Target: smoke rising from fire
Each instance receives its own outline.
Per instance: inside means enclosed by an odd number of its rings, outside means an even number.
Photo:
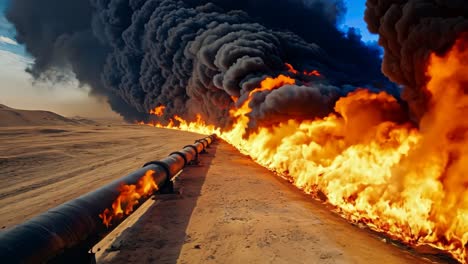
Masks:
[[[73,2],[74,10],[56,1],[42,1],[41,6],[53,4],[45,15],[36,11],[34,1],[15,0],[7,16],[18,27],[19,39],[37,59],[30,71],[36,77],[56,76],[59,67],[71,69],[81,82],[93,85],[94,93],[109,96],[111,105],[130,120],[142,120],[151,116],[157,121],[143,123],[204,133],[215,133],[264,166],[280,174],[290,177],[292,183],[309,193],[317,195],[336,207],[341,214],[351,221],[365,223],[370,227],[413,246],[429,245],[447,252],[462,263],[468,263],[468,202],[466,173],[468,161],[467,85],[468,35],[468,1],[414,0],[367,0],[366,20],[371,31],[380,34],[379,42],[384,48],[383,72],[394,81],[403,86],[405,102],[398,98],[399,90],[380,73],[378,50],[363,45],[351,30],[346,36],[336,31],[335,24],[342,15],[342,2],[315,0],[252,1],[196,0],[93,0],[89,2]],[[410,122],[405,103],[409,105],[414,122]],[[170,119],[169,124],[159,124],[160,119]]]
[[[223,125],[230,123],[228,111],[234,103],[232,97],[239,98],[238,104],[242,103],[249,91],[258,85],[265,77],[287,72],[286,61],[300,70],[319,71],[323,76],[300,76],[296,84],[283,87],[277,91],[263,93],[252,101],[252,121],[257,122],[269,122],[273,120],[306,119],[325,116],[332,110],[336,99],[361,86],[385,89],[397,96],[399,91],[378,70],[380,62],[378,48],[365,46],[353,30],[344,35],[335,28],[345,9],[342,1],[311,0],[307,1],[291,0],[276,1],[274,5],[267,1],[241,1],[165,0],[131,1],[116,0],[66,1],[50,0],[44,1],[14,0],[6,16],[17,28],[19,42],[24,43],[28,51],[36,59],[29,71],[37,78],[56,78],[71,70],[79,81],[92,87],[93,94],[106,96],[113,109],[132,121],[148,118],[150,110],[160,105],[166,105],[165,117],[177,114],[191,119],[199,112],[208,122]]]
[[[382,69],[385,75],[395,82],[405,86],[403,98],[408,101],[414,116],[418,119],[427,111],[431,96],[423,89],[428,81],[426,70],[431,52],[442,54],[451,48],[461,33],[468,31],[468,2],[464,0],[454,0],[450,1],[440,0],[408,0],[404,1],[398,0],[368,0],[366,6],[365,19],[371,32],[380,34],[379,44],[385,49],[383,60]]]

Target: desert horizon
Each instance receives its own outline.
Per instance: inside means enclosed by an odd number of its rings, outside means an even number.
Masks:
[[[155,195],[156,203],[150,203],[143,212],[136,212],[137,218],[121,223],[117,233],[113,232],[102,240],[95,248],[97,263],[139,263],[144,259],[149,262],[159,259],[163,263],[192,263],[201,259],[215,263],[223,262],[252,261],[299,262],[305,258],[318,260],[322,263],[343,263],[377,261],[388,263],[439,263],[431,254],[424,256],[430,260],[417,259],[426,251],[403,252],[404,248],[394,245],[384,237],[365,229],[356,228],[309,197],[269,171],[249,161],[228,144],[220,142],[209,150],[207,157],[202,157],[200,166],[184,169],[177,183],[175,196]],[[0,111],[0,158],[0,230],[8,230],[68,201],[73,200],[130,173],[148,161],[159,159],[203,136],[195,133],[116,122],[112,123],[86,119],[69,119],[49,111],[37,111],[13,109],[2,105]],[[10,125],[5,124],[5,115],[3,111],[12,111],[20,115],[22,123],[9,119]],[[156,234],[158,246],[155,250],[148,241]],[[35,120],[25,124],[25,120]],[[340,230],[332,235],[332,230]]]
[[[90,101],[74,101],[59,102],[61,101],[54,102],[28,103],[23,101],[19,102],[15,102],[15,100],[4,100],[4,98],[0,98],[0,104],[7,107],[20,110],[39,111],[50,111],[65,117],[83,117],[91,119],[96,119],[123,120],[122,116],[112,111],[109,107],[106,102],[101,102],[97,101],[94,103],[96,99],[90,99]],[[32,99],[37,101],[37,98]]]
[[[468,2],[464,0],[240,0],[1,0],[0,5],[0,243],[0,260],[6,263],[290,263],[342,264],[405,263],[468,263],[468,118]]]

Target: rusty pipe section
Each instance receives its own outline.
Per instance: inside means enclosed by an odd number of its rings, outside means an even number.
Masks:
[[[183,148],[181,151],[175,152],[160,161],[147,163],[144,167],[124,177],[94,191],[52,209],[21,224],[0,233],[0,260],[4,263],[36,263],[53,262],[78,263],[83,262],[83,254],[87,254],[94,245],[119,224],[112,225],[109,229],[105,226],[99,216],[106,208],[110,208],[119,195],[119,187],[123,184],[129,185],[136,184],[145,174],[149,170],[153,170],[155,183],[159,186],[163,186],[184,167],[197,159],[199,155],[217,138],[214,134]]]

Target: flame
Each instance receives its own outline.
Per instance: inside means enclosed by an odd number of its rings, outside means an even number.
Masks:
[[[428,168],[423,173],[432,174],[431,178],[436,184],[432,190],[433,202],[429,217],[433,225],[429,239],[440,248],[449,249],[461,262],[468,263],[468,167],[468,107],[468,34],[457,41],[453,48],[442,58],[432,53],[427,73],[430,78],[427,88],[431,98],[428,113],[424,116],[420,126],[423,139],[414,155],[409,157],[411,163],[431,165],[435,167],[431,172]]]
[[[132,213],[136,205],[138,205],[140,199],[148,196],[152,194],[153,192],[158,190],[158,187],[154,180],[153,176],[155,172],[152,170],[148,170],[143,177],[139,179],[138,183],[135,185],[122,185],[118,188],[120,193],[116,200],[113,202],[111,210],[108,208],[104,210],[104,212],[99,215],[106,227],[110,227],[113,220],[119,219]]]
[[[320,72],[316,70],[311,70],[313,71],[304,71],[303,74],[309,76],[315,76],[319,77],[321,76]]]
[[[262,165],[288,179],[300,189],[334,206],[340,215],[352,222],[364,223],[370,228],[413,246],[427,245],[447,252],[462,263],[468,263],[468,169],[468,73],[468,55],[467,42],[460,40],[443,58],[432,54],[427,73],[429,80],[427,90],[432,96],[430,111],[425,115],[418,128],[412,124],[399,121],[398,114],[401,109],[396,99],[384,92],[373,93],[365,89],[359,89],[338,100],[335,106],[335,112],[322,119],[301,121],[291,120],[269,127],[259,127],[255,132],[248,134],[249,113],[253,110],[248,106],[255,94],[266,90],[279,89],[286,84],[294,84],[296,80],[283,75],[273,78],[266,78],[259,87],[251,91],[240,107],[231,109],[230,114],[235,124],[227,131],[205,123],[199,115],[195,122],[188,122],[179,117],[174,117],[179,125],[159,126],[206,134],[216,134]],[[292,74],[299,74],[290,64],[286,64]]]
[[[160,117],[163,116],[164,112],[166,108],[166,106],[162,105],[158,107],[157,107],[152,110],[150,110],[150,114],[153,115]]]
[[[305,69],[302,73],[303,75],[308,76],[313,76],[320,77],[322,76],[318,70],[306,71]],[[285,65],[289,72],[295,75],[299,75],[300,72],[294,68],[291,64],[287,63],[285,63]]]
[[[300,72],[296,70],[291,64],[287,63],[285,63],[285,65],[290,73],[291,73],[296,75]]]

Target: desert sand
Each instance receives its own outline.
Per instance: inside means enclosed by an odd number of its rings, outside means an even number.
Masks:
[[[368,230],[351,225],[324,205],[301,192],[286,181],[261,167],[226,143],[218,141],[203,157],[200,165],[186,168],[177,180],[177,194],[156,196],[140,208],[135,217],[127,221],[95,247],[99,263],[347,263],[428,263],[424,259],[394,245],[384,238]],[[8,120],[14,126],[0,126],[0,226],[4,229],[27,220],[40,213],[102,186],[135,170],[147,161],[160,159],[201,137],[197,134],[141,126],[116,123],[100,123],[57,117],[52,112],[20,112],[24,118],[19,122],[17,118]],[[21,110],[2,109],[12,113]]]
[[[79,121],[72,118],[67,118],[57,114],[49,111],[35,110],[24,110],[16,109],[0,104],[0,127],[25,126],[35,126],[58,125],[75,125],[84,124]],[[85,119],[80,120],[84,121]]]
[[[384,263],[388,264],[413,263],[432,263],[393,244],[388,240],[368,230],[351,225],[324,205],[298,190],[285,180],[273,174],[239,153],[231,145],[221,142],[209,149],[209,153],[202,156],[202,163],[198,166],[186,168],[178,179],[176,186],[179,194],[156,196],[139,218],[123,224],[126,227],[108,236],[108,242],[93,248],[97,253],[99,263],[272,263]]]
[[[7,228],[20,223],[40,213],[100,187],[137,169],[148,161],[160,159],[201,137],[201,135],[171,130],[156,129],[134,125],[90,125],[73,125],[47,126],[0,127],[0,228]]]

